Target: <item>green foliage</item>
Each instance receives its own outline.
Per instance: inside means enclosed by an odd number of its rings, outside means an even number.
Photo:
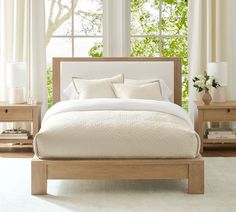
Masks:
[[[188,49],[187,38],[163,38],[162,41],[162,56],[169,57],[173,56],[182,58],[182,74],[187,74],[189,73],[188,68],[188,57],[187,53]]]
[[[160,40],[157,38],[150,38],[146,37],[148,38],[135,38],[131,40],[131,56],[144,56],[149,57],[160,56],[159,51],[159,46]]]
[[[186,0],[131,0],[131,56],[140,56],[151,57],[160,56],[169,57],[173,56],[182,58],[182,67],[183,81],[182,88],[183,106],[187,111],[188,107],[188,91],[189,87],[188,78],[184,76],[189,73],[188,68],[188,57],[187,53],[188,49],[187,38],[187,21],[188,1]],[[161,10],[161,19],[159,19],[160,12]],[[144,35],[145,37],[141,37]]]
[[[187,77],[183,77],[182,82],[182,105],[185,110],[188,111],[188,102],[189,86],[189,79]]]
[[[139,35],[145,35],[149,34],[150,35],[154,35],[158,33],[159,32],[159,28],[157,24],[156,24],[158,20],[159,16],[158,14],[159,12],[159,1],[149,0],[143,0],[139,1],[135,0],[131,0],[131,34],[134,35],[134,34]],[[152,10],[152,12],[149,11]],[[151,5],[151,10],[150,8]],[[148,8],[150,9],[145,9]]]
[[[92,57],[102,57],[103,55],[103,44],[99,42],[95,42],[94,46],[89,50],[88,55]]]
[[[48,96],[48,107],[50,108],[52,105],[53,104],[52,97],[53,92],[52,91],[52,66],[48,66],[47,69],[47,80]]]

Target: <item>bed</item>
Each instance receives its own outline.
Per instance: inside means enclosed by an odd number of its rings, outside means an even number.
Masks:
[[[34,141],[35,157],[32,161],[32,194],[47,194],[47,179],[188,179],[188,192],[194,194],[204,193],[204,162],[199,153],[200,141],[198,136],[191,125],[189,118],[181,107],[181,58],[53,58],[53,100],[55,105],[47,112],[42,122],[42,127]],[[63,91],[70,82],[72,77],[78,75],[86,79],[109,77],[122,72],[128,78],[137,80],[150,79],[163,79],[173,93],[169,101],[144,100],[136,99],[116,99],[110,98],[75,100],[67,101]]]

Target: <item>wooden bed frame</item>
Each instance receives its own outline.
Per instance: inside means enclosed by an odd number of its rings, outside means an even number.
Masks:
[[[66,160],[43,160],[36,158],[32,159],[31,168],[32,175],[31,184],[31,191],[33,195],[42,195],[47,194],[47,180],[50,179],[188,179],[188,192],[191,194],[204,194],[204,160],[200,157],[192,159],[88,159]],[[53,58],[53,99],[54,103],[60,101],[60,63],[67,61],[127,61],[174,61],[174,103],[181,105],[181,89],[182,85],[181,80],[181,58],[133,58],[129,57],[127,58]]]

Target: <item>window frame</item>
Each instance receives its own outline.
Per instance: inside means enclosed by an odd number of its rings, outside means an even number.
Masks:
[[[104,38],[103,34],[105,33],[102,33],[102,35],[75,35],[74,24],[75,23],[74,18],[75,14],[74,13],[75,5],[74,7],[74,2],[75,1],[71,0],[71,7],[72,11],[71,20],[71,35],[53,35],[52,34],[51,39],[56,38],[66,38],[71,39],[71,57],[75,57],[75,38],[102,38],[102,43],[104,43]],[[101,21],[104,23],[104,20]],[[104,11],[104,6],[103,9]]]
[[[131,33],[131,29],[130,32],[130,41],[131,43],[131,38],[159,38],[159,45],[160,53],[160,57],[162,57],[162,39],[165,38],[183,38],[187,39],[189,37],[186,35],[168,35],[162,34],[162,27],[160,19],[161,21],[162,19],[162,8],[163,0],[158,0],[160,1],[159,12],[159,31],[157,35],[153,34],[154,35],[143,34],[145,35],[132,35]]]

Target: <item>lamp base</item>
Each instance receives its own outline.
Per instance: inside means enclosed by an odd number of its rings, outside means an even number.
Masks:
[[[9,95],[8,100],[10,104],[21,104],[26,102],[25,99],[25,88],[23,87],[15,87],[13,88],[9,88]]]

